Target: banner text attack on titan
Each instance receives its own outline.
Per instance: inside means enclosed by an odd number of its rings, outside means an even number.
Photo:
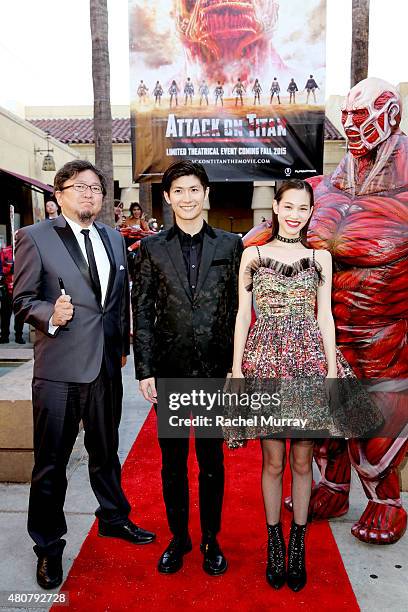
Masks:
[[[326,0],[171,0],[129,0],[132,141],[134,181],[158,181],[165,168],[173,161],[186,158],[203,163],[212,181],[257,181],[290,178],[305,178],[322,173],[324,125]]]

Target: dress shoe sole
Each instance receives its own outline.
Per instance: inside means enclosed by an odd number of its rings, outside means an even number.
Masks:
[[[212,570],[209,568],[204,564],[202,565],[203,569],[208,575],[213,576],[219,576],[223,574],[227,571],[228,567],[228,563],[226,563],[225,567],[224,567],[220,570]]]
[[[158,564],[157,568],[159,573],[166,574],[172,574],[176,573],[182,569],[183,565],[183,558],[185,554],[187,554],[192,551],[192,545],[190,545],[190,546],[186,548],[182,554],[180,561],[181,561],[180,564],[175,567],[168,567],[170,568],[163,567]]]
[[[159,566],[157,567],[159,573],[164,574],[172,574],[176,573],[182,569],[183,565],[183,560],[180,565],[173,568],[166,568]]]
[[[133,539],[115,535],[108,535],[102,534],[98,532],[98,536],[104,538],[119,539],[123,541],[126,541],[130,543],[138,545],[142,545],[149,544],[154,542],[156,538],[154,537],[148,540],[144,540],[138,541]]]
[[[58,587],[62,584],[63,580],[62,576],[61,578],[52,582],[48,583],[41,583],[37,578],[37,583],[42,589],[46,590],[50,590],[54,589]]]

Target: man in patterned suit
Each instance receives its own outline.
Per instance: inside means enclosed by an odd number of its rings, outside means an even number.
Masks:
[[[136,375],[140,383],[140,389],[146,400],[157,403],[156,378],[221,378],[226,376],[232,364],[233,334],[238,299],[237,294],[239,264],[243,248],[241,239],[234,234],[213,228],[204,221],[202,213],[204,202],[209,190],[207,175],[202,165],[186,160],[171,165],[163,175],[162,185],[165,199],[172,208],[175,216],[175,223],[170,230],[142,239],[132,292]],[[173,538],[159,560],[158,569],[161,573],[174,573],[182,567],[184,554],[190,551],[192,546],[188,530],[189,496],[187,466],[189,438],[159,438],[162,455],[162,483],[168,521]],[[195,443],[200,472],[199,479],[200,514],[202,534],[203,569],[210,575],[219,575],[227,570],[227,562],[215,538],[220,529],[224,482],[222,439],[196,439]]]

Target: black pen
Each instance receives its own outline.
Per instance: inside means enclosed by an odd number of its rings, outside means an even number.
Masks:
[[[61,277],[58,277],[59,287],[60,287],[61,295],[66,295],[65,287],[63,281]]]
[[[61,295],[66,295],[66,292],[64,283],[61,277],[58,277],[58,279]],[[62,330],[65,331],[69,331],[69,328],[66,323],[65,326],[62,326]]]

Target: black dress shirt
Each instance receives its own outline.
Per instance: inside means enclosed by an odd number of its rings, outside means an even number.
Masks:
[[[197,285],[198,275],[201,260],[203,245],[204,235],[208,227],[207,223],[204,221],[202,229],[196,234],[192,236],[186,233],[176,224],[175,226],[179,239],[187,274],[188,283],[192,293],[194,293]]]

